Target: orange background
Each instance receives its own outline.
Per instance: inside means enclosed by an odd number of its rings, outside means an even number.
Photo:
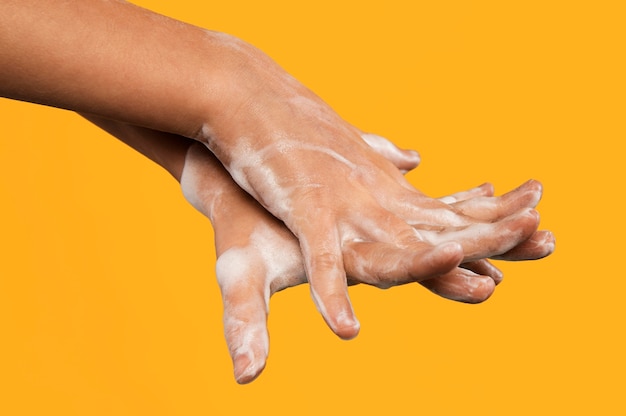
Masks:
[[[305,286],[279,293],[272,299],[270,358],[265,373],[250,386],[236,385],[221,330],[221,303],[213,272],[214,256],[210,223],[184,202],[176,182],[159,168],[70,112],[0,99],[0,415],[231,415],[264,413],[277,415],[364,414],[485,415],[624,414],[624,373],[625,274],[620,263],[625,228],[622,207],[625,125],[624,2],[532,1],[459,1],[419,2],[321,1],[209,2],[141,0],[135,3],[181,20],[237,35],[263,49],[354,124],[421,151],[423,165],[408,176],[413,184],[435,197],[490,181],[503,193],[531,177],[541,180],[546,190],[540,206],[543,227],[555,231],[558,250],[550,258],[537,262],[499,264],[507,276],[495,295],[482,305],[459,305],[436,297],[416,285],[382,291],[367,287],[351,287],[351,296],[362,325],[360,337],[347,343],[334,337],[317,314]]]

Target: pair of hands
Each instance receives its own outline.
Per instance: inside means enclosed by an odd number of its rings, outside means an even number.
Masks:
[[[271,294],[308,281],[315,304],[332,330],[345,340],[357,335],[359,326],[348,297],[347,284],[364,283],[383,288],[415,281],[445,298],[473,303],[482,301],[489,297],[503,275],[485,259],[526,260],[544,257],[554,250],[554,238],[548,231],[537,231],[539,218],[534,208],[541,197],[541,185],[533,180],[500,197],[493,197],[493,188],[488,184],[438,200],[424,195],[407,182],[401,173],[417,166],[420,157],[414,152],[401,150],[379,136],[364,134],[344,121],[323,102],[254,47],[222,34],[214,40],[224,56],[215,83],[220,105],[212,109],[194,139],[204,143],[185,144],[183,153],[179,147],[183,137],[109,120],[89,118],[167,168],[181,181],[183,192],[192,205],[211,219],[215,232],[217,258],[216,273],[223,297],[225,335],[234,366],[235,377],[240,384],[252,381],[264,368],[269,348],[266,322]]]
[[[417,207],[409,217],[420,240],[403,246],[382,242],[349,241],[341,248],[349,284],[364,283],[383,288],[415,281],[444,298],[471,303],[482,302],[492,294],[503,275],[485,258],[489,257],[507,260],[525,260],[541,258],[551,253],[554,247],[554,237],[547,231],[536,231],[538,218],[533,209],[542,194],[539,182],[529,181],[517,189],[500,197],[493,197],[493,187],[488,184],[443,198],[446,203],[422,196],[423,204],[430,206],[425,217]],[[252,198],[235,185],[219,166],[213,155],[203,145],[195,144],[189,148],[182,173],[181,184],[185,196],[194,207],[213,221],[217,254],[216,274],[223,298],[225,335],[234,366],[235,377],[240,384],[252,381],[264,368],[269,349],[267,322],[270,296],[278,291],[307,282],[303,258],[298,241],[282,222],[271,215]],[[417,166],[419,159],[416,153],[401,150],[379,136],[363,135],[374,150],[392,161],[399,170],[407,171]],[[425,218],[431,218],[438,213],[443,219],[436,224],[423,222]],[[223,185],[216,192],[215,181]],[[463,254],[458,256],[459,243]]]

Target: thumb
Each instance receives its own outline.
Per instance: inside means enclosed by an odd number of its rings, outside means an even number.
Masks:
[[[405,173],[414,169],[420,164],[420,158],[418,152],[411,150],[407,150],[401,149],[384,137],[368,133],[364,133],[360,135],[364,141],[376,152],[391,162],[401,171]]]

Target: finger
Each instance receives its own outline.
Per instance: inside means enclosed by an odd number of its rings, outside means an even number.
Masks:
[[[366,143],[376,152],[390,161],[400,170],[405,173],[417,167],[420,162],[420,157],[418,151],[401,149],[386,138],[374,134],[366,133],[362,133],[361,136]]]
[[[305,269],[310,286],[311,294],[317,308],[332,331],[343,339],[352,339],[358,334],[360,326],[354,314],[347,290],[347,279],[345,274],[338,233],[330,226],[320,224],[308,224],[298,235],[304,260]]]
[[[503,218],[516,212],[524,208],[534,208],[538,203],[542,194],[542,186],[538,181],[530,180],[514,190],[498,197],[478,197],[457,202],[451,205],[460,212],[468,216],[479,220],[488,221],[492,221]]]
[[[496,285],[500,283],[503,279],[503,274],[498,268],[491,264],[488,260],[484,259],[480,259],[472,262],[462,263],[459,267],[469,270],[477,274],[491,277]]]
[[[248,250],[241,248],[233,248],[223,253],[216,262],[216,273],[222,294],[224,311],[223,320],[225,337],[233,363],[235,380],[241,384],[252,382],[264,369],[269,350],[269,338],[267,328],[267,316],[269,308],[269,288],[265,281],[265,270],[263,266],[254,261],[254,257]]]
[[[416,192],[411,192],[393,200],[391,200],[387,209],[393,212],[406,223],[420,231],[425,229],[436,231],[442,231],[450,228],[464,227],[477,222],[474,218],[462,214],[452,206],[440,200],[432,198]]]
[[[528,239],[507,252],[492,257],[492,259],[513,261],[530,260],[534,260],[543,258],[551,254],[555,248],[555,238],[552,232],[543,230],[536,232]]]
[[[373,242],[351,242],[345,244],[343,251],[345,269],[350,279],[381,288],[386,288],[397,285],[423,280],[446,273],[458,266],[463,257],[462,247],[454,241],[435,246],[423,242],[415,243],[409,246],[401,248],[389,243]]]
[[[456,269],[436,278],[426,280],[419,283],[433,292],[447,299],[453,300],[466,303],[479,303],[484,301],[490,297],[495,289],[495,281],[490,277],[477,274],[469,270],[461,268]]]
[[[428,241],[434,244],[439,244],[446,241],[456,241],[462,245],[465,256],[463,261],[467,262],[495,256],[505,253],[529,238],[537,229],[539,222],[539,215],[534,209],[524,209],[518,213],[493,223],[479,223],[458,229],[439,232],[435,232],[427,230],[420,230],[420,234]]]
[[[459,202],[469,200],[478,197],[492,197],[494,194],[494,190],[493,185],[489,183],[486,183],[474,188],[469,190],[456,193],[443,197],[439,198],[439,200],[445,203],[449,204],[453,204]]]

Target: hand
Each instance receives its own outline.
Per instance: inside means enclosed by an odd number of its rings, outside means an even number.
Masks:
[[[346,271],[352,269],[351,277],[370,284],[383,285],[423,280],[455,271],[460,263],[504,254],[535,234],[540,219],[533,209],[541,193],[540,185],[533,182],[503,198],[508,201],[483,215],[460,202],[458,207],[425,196],[408,184],[394,165],[368,147],[357,129],[345,122],[318,97],[296,81],[260,51],[235,39],[223,37],[224,59],[219,85],[225,89],[214,92],[219,99],[210,111],[198,139],[205,142],[228,170],[237,183],[287,226],[298,239],[312,296],[323,317],[336,334],[347,339],[357,335],[359,326],[348,297]],[[391,266],[384,272],[375,264],[383,258]],[[364,263],[354,259],[371,259]]]

